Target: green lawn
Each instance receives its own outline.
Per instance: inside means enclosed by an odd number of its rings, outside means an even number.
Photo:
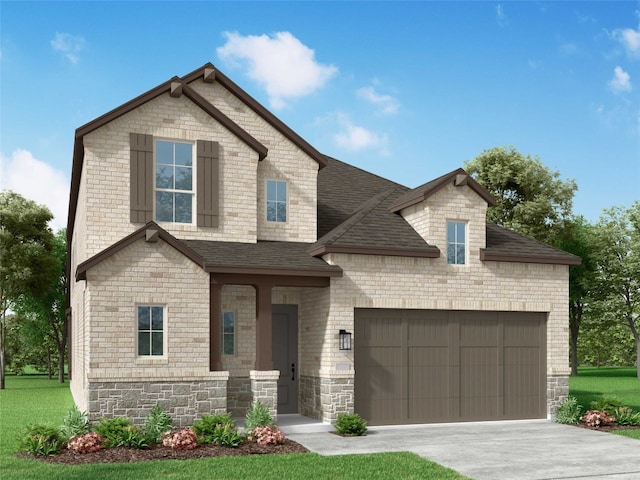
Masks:
[[[583,406],[583,410],[588,410],[592,401],[602,397],[612,397],[619,400],[636,411],[640,411],[640,381],[637,377],[636,368],[624,367],[606,367],[602,368],[588,367],[583,367],[578,369],[578,376],[570,376],[570,394],[577,398],[579,404]],[[629,430],[625,431],[617,431],[614,433],[634,438],[640,439],[640,430]]]
[[[303,454],[232,457],[179,461],[171,460],[122,464],[81,465],[73,466],[50,465],[37,460],[19,458],[14,455],[17,448],[15,437],[27,424],[35,422],[48,422],[59,425],[66,412],[73,404],[67,384],[61,385],[45,376],[7,376],[6,390],[0,392],[0,477],[4,480],[34,479],[65,480],[98,478],[102,480],[184,479],[202,478],[213,479],[301,479],[309,480],[334,479],[363,479],[372,480],[393,478],[414,479],[463,479],[467,477],[410,453],[391,453],[368,455],[350,455],[326,457],[311,453]]]

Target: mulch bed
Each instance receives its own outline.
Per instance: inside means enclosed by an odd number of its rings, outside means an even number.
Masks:
[[[283,445],[259,445],[253,442],[246,442],[235,448],[226,447],[215,445],[201,445],[197,448],[192,450],[173,450],[167,447],[155,446],[145,449],[135,449],[122,447],[106,448],[96,452],[81,454],[75,454],[66,449],[53,456],[33,456],[24,452],[17,454],[24,458],[31,458],[54,464],[66,464],[123,463],[157,460],[164,460],[175,459],[179,460],[215,457],[269,454],[285,454],[309,452],[306,448],[299,443],[286,439]]]
[[[581,423],[574,426],[578,427],[598,431],[606,432],[610,432],[616,430],[640,430],[640,425],[636,426],[623,426],[619,425],[601,426],[597,428],[595,427],[590,427],[586,425]]]

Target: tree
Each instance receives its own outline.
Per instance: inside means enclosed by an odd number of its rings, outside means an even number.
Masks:
[[[571,375],[578,375],[578,340],[580,329],[593,285],[593,279],[596,269],[594,258],[596,247],[594,240],[594,227],[582,215],[569,220],[555,245],[582,258],[582,263],[578,265],[570,265],[569,270],[569,315]]]
[[[471,175],[495,197],[498,202],[487,211],[487,218],[495,223],[514,230],[543,242],[553,244],[560,234],[571,215],[573,196],[577,188],[574,180],[561,181],[559,172],[550,170],[542,164],[539,158],[521,154],[512,146],[487,149],[473,160],[465,163],[465,169]]]
[[[55,277],[46,290],[38,295],[28,294],[23,295],[16,303],[16,311],[24,320],[26,333],[37,342],[44,344],[54,344],[58,355],[58,378],[60,383],[64,383],[64,369],[68,327],[65,309],[66,301],[66,230],[62,229],[53,237],[52,254],[56,262],[55,267]],[[51,366],[47,365],[50,373]]]
[[[0,192],[0,389],[5,389],[5,352],[7,316],[21,296],[28,294],[38,296],[47,290],[55,275],[56,261],[52,254],[53,244],[53,234],[47,223],[53,218],[51,212],[45,207],[25,198],[14,192],[8,190]]]
[[[596,225],[596,240],[598,247],[595,259],[597,267],[597,283],[594,293],[594,307],[600,312],[601,320],[620,323],[628,327],[636,345],[636,364],[640,363],[640,201],[636,201],[630,208],[615,207],[605,210]],[[638,378],[640,378],[640,368],[638,368]]]

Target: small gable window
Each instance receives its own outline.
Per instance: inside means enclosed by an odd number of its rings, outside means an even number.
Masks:
[[[164,344],[165,308],[161,306],[139,305],[137,308],[138,356],[164,356]]]
[[[189,143],[163,141],[157,140],[155,144],[155,219],[160,222],[184,223],[189,224],[193,223],[194,185],[194,178],[193,145]]]
[[[466,222],[450,221],[447,224],[447,264],[462,265],[466,264]]]
[[[267,180],[266,185],[266,217],[268,222],[287,222],[287,184],[285,181]]]

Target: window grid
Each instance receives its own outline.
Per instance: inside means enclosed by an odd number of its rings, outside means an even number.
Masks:
[[[155,215],[157,221],[177,223],[193,223],[194,176],[193,155],[193,145],[189,143],[174,142],[158,140],[155,144]]]
[[[447,264],[462,265],[466,264],[466,222],[457,222],[453,221],[447,223]]]
[[[285,181],[267,180],[266,185],[266,213],[267,221],[272,222],[287,222],[287,184]]]
[[[138,356],[164,356],[164,324],[165,310],[163,306],[143,305],[139,305],[137,309],[138,341]]]
[[[235,355],[235,316],[234,312],[222,312],[221,338],[222,355]]]

